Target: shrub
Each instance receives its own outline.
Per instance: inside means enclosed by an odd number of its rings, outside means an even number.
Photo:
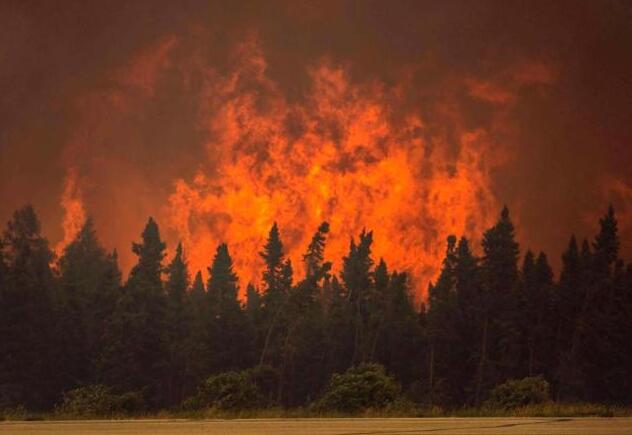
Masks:
[[[262,400],[261,406],[270,407],[276,405],[276,399],[280,378],[279,371],[268,365],[261,365],[249,369],[245,371],[246,375],[256,386]]]
[[[550,400],[549,389],[549,384],[541,375],[534,377],[529,377],[517,380],[509,380],[504,383],[497,386],[491,391],[489,399],[485,403],[486,406],[492,408],[511,409],[523,406],[542,403]]]
[[[277,370],[267,365],[262,365],[238,372],[232,371],[212,375],[199,386],[197,394],[186,399],[181,406],[185,409],[192,410],[206,408],[215,408],[219,410],[241,410],[259,407],[269,407],[274,406],[279,383],[279,374]]]
[[[212,407],[224,410],[232,410],[253,408],[259,406],[262,401],[261,393],[247,371],[237,372],[232,371],[217,374],[210,377],[201,385],[196,396],[187,400],[185,406],[191,408]]]
[[[18,405],[13,407],[0,408],[0,421],[6,420],[10,421],[15,420],[26,420],[28,417],[28,413],[26,409],[23,405]]]
[[[16,409],[23,405],[25,401],[24,392],[22,387],[16,384],[4,383],[0,385],[0,409]]]
[[[378,364],[365,364],[350,368],[345,373],[333,375],[322,397],[315,405],[318,410],[330,410],[344,412],[357,412],[371,408],[380,409],[385,407],[397,400],[400,396],[401,389],[398,383],[391,377],[387,375],[383,367]]]
[[[77,416],[110,416],[115,414],[130,413],[138,412],[143,409],[144,402],[141,394],[137,392],[128,392],[121,394],[115,394],[110,387],[98,384],[96,385],[89,385],[70,390],[64,393],[61,405],[57,408],[58,413]]]

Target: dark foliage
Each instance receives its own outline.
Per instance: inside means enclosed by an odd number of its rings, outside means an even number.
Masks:
[[[179,245],[165,266],[165,247],[156,222],[150,218],[133,250],[139,260],[123,284],[115,252],[105,252],[89,219],[57,260],[49,248],[32,206],[15,211],[0,240],[0,408],[39,410],[54,409],[77,415],[110,415],[182,405],[234,409],[271,406],[295,407],[315,403],[322,409],[355,412],[368,407],[382,407],[398,399],[402,390],[419,403],[447,408],[485,404],[505,408],[552,399],[632,404],[632,268],[619,257],[620,242],[614,210],[608,210],[592,243],[571,238],[562,258],[562,268],[557,282],[545,254],[527,251],[521,260],[509,211],[504,207],[496,224],[483,234],[480,258],[467,239],[449,236],[442,268],[420,310],[414,309],[408,273],[390,270],[385,260],[372,257],[373,232],[365,231],[352,240],[336,274],[325,253],[329,226],[325,221],[316,230],[302,258],[304,275],[297,275],[285,253],[280,230],[274,223],[260,254],[264,265],[261,282],[248,284],[242,296],[228,245],[222,243],[209,263],[207,283],[197,271],[191,283],[184,249]]]
[[[536,377],[531,377],[515,380],[509,380],[504,383],[497,386],[491,391],[489,399],[485,403],[486,406],[493,408],[510,409],[528,405],[543,403],[550,400],[549,385],[547,381],[541,375]]]
[[[397,400],[401,393],[401,387],[391,376],[387,375],[383,367],[377,364],[373,363],[350,368],[342,374],[334,374],[331,379],[323,395],[315,405],[319,410],[329,410],[345,412],[356,412],[370,408],[379,409],[383,408]]]

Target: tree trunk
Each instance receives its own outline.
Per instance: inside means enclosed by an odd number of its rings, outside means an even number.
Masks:
[[[434,405],[434,368],[434,364],[435,356],[434,354],[435,350],[434,339],[430,349],[430,356],[429,379],[429,394],[430,408]]]
[[[475,401],[475,405],[478,406],[480,405],[481,396],[483,379],[486,364],[487,360],[487,352],[488,330],[488,316],[486,313],[483,324],[483,329],[481,343],[481,352],[476,382]]]

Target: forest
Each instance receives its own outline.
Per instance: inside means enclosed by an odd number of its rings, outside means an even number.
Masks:
[[[0,240],[0,407],[45,411],[109,396],[110,406],[133,412],[210,406],[299,408],[329,401],[353,406],[331,389],[345,381],[343,374],[386,379],[386,388],[419,405],[453,409],[482,406],[501,385],[527,378],[546,383],[555,402],[584,402],[632,405],[632,265],[620,258],[616,215],[611,206],[599,222],[598,232],[590,241],[570,237],[557,279],[545,254],[520,250],[508,209],[503,208],[496,223],[482,235],[481,247],[473,246],[465,237],[448,236],[440,276],[430,284],[422,306],[415,306],[408,273],[389,269],[386,261],[372,256],[373,231],[351,235],[349,251],[334,268],[325,256],[329,224],[324,221],[315,231],[303,257],[305,273],[298,277],[284,251],[281,228],[274,224],[260,252],[231,252],[228,245],[220,243],[209,263],[206,283],[199,271],[191,277],[181,244],[169,259],[157,223],[150,217],[132,249],[138,260],[124,281],[115,252],[108,252],[100,243],[90,218],[58,258],[52,253],[32,205],[15,211]],[[260,281],[241,292],[232,257],[259,255],[264,266]]]

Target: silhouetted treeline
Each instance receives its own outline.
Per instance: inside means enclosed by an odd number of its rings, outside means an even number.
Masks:
[[[317,398],[332,375],[364,362],[378,362],[403,385],[410,398],[421,403],[450,407],[480,405],[493,387],[509,379],[543,374],[552,386],[555,399],[632,404],[632,266],[620,259],[616,217],[611,208],[602,219],[595,240],[578,242],[573,236],[564,254],[559,280],[555,281],[545,254],[528,252],[521,259],[508,210],[504,208],[497,223],[483,234],[481,257],[475,256],[467,239],[450,236],[441,273],[420,310],[413,309],[408,274],[390,270],[384,260],[372,258],[372,232],[364,231],[352,241],[336,275],[325,255],[329,224],[318,227],[303,257],[305,276],[296,276],[284,249],[280,231],[275,224],[259,254],[265,264],[261,282],[248,285],[242,302],[231,255],[253,255],[249,252],[231,253],[226,243],[218,246],[214,257],[209,259],[207,283],[199,272],[191,278],[182,246],[176,248],[174,258],[167,258],[157,223],[150,218],[133,250],[139,260],[123,283],[115,252],[109,253],[99,243],[90,219],[57,260],[42,233],[33,208],[28,206],[15,212],[0,240],[0,408],[23,405],[30,409],[51,409],[66,390],[102,383],[121,393],[137,392],[151,408],[178,407],[211,374],[254,367],[271,367],[276,375],[269,403],[298,407]]]

